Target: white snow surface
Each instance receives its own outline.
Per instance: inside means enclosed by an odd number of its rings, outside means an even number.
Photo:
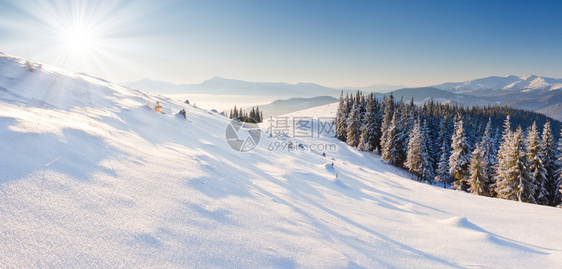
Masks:
[[[458,93],[470,92],[478,90],[517,90],[530,91],[546,89],[553,90],[562,88],[562,79],[549,78],[532,75],[516,76],[510,75],[504,77],[494,76],[478,79],[461,82],[450,82],[432,86],[440,89]]]
[[[0,53],[0,267],[22,268],[35,267],[86,268],[90,267],[163,268],[291,268],[295,267],[326,268],[558,268],[562,262],[562,213],[560,209],[483,197],[416,182],[405,172],[383,163],[378,156],[351,148],[333,138],[298,138],[299,144],[335,143],[338,150],[323,153],[312,151],[270,151],[267,146],[277,140],[263,137],[258,147],[249,152],[236,152],[225,141],[225,130],[229,120],[221,115],[84,75],[71,73],[44,65],[30,73],[22,59]],[[327,105],[292,115],[320,117],[334,115],[336,105]],[[145,106],[148,100],[152,106],[157,99],[163,101],[165,114],[159,114]],[[187,112],[187,120],[175,114],[183,107]]]

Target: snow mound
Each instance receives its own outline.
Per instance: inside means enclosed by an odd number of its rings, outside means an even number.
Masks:
[[[462,228],[472,230],[480,232],[487,232],[483,230],[483,229],[472,223],[465,217],[453,217],[440,221],[440,222],[448,226]]]

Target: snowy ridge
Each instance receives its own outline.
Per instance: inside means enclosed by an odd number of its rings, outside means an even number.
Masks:
[[[562,79],[546,78],[533,75],[518,76],[510,75],[509,76],[503,77],[494,76],[478,79],[463,82],[449,83],[445,83],[432,86],[433,87],[457,93],[463,93],[481,90],[523,90],[528,91],[548,89],[553,90],[562,88]]]
[[[263,136],[257,148],[245,153],[234,151],[227,144],[224,133],[229,120],[221,115],[185,105],[181,102],[148,94],[101,80],[36,64],[33,72],[29,71],[23,59],[0,54],[0,225],[0,267],[190,267],[221,268],[294,267],[339,268],[416,267],[434,268],[467,267],[520,268],[555,268],[562,263],[562,235],[559,231],[562,218],[559,209],[486,198],[419,183],[410,179],[408,174],[383,163],[372,153],[360,152],[328,137],[294,139],[302,144],[335,143],[336,151],[327,151],[325,158],[320,151],[270,151],[267,146],[277,141]],[[290,115],[305,117],[332,116],[335,105],[327,105]],[[147,101],[152,107],[157,100],[162,101],[165,114],[159,114],[146,106]],[[183,107],[187,112],[187,120],[175,114]]]

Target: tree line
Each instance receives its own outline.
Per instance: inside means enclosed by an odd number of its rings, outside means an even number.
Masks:
[[[335,120],[336,137],[350,145],[364,151],[373,151],[380,155],[384,162],[409,170],[417,180],[430,183],[441,182],[443,186],[452,185],[455,189],[481,195],[544,205],[556,206],[560,204],[562,199],[562,138],[551,130],[561,130],[561,123],[544,115],[530,111],[501,106],[468,107],[436,102],[432,100],[416,106],[412,99],[408,104],[402,100],[396,101],[392,95],[377,99],[374,94],[348,94],[344,96],[342,92]]]
[[[256,123],[260,123],[263,122],[263,113],[259,110],[259,106],[254,107],[253,106],[249,112],[245,112],[242,108],[237,108],[235,104],[234,108],[230,110],[229,117],[231,119],[237,119],[242,122]]]

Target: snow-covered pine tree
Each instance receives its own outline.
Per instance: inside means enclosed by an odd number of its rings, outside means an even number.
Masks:
[[[494,188],[494,184],[493,177],[495,164],[497,163],[497,159],[495,153],[495,148],[494,139],[491,127],[491,118],[489,118],[488,122],[485,129],[484,134],[480,142],[480,146],[482,147],[482,151],[483,164],[485,168],[488,178],[487,182],[488,194],[490,196],[495,196]]]
[[[522,131],[519,126],[516,132],[504,131],[504,138],[500,147],[500,152],[498,155],[498,162],[496,190],[497,197],[502,199],[513,200],[531,203],[536,203],[533,195],[535,192],[536,187],[534,184],[531,171],[530,171],[524,144]]]
[[[370,142],[370,131],[367,123],[363,123],[360,128],[360,135],[358,145],[358,149],[364,151],[370,151],[374,148],[372,148],[372,144]]]
[[[388,100],[385,96],[384,105],[384,114],[382,123],[381,128],[381,138],[380,145],[381,155],[384,150],[382,149],[386,147],[387,147],[388,141],[388,133],[390,128],[391,122],[394,116],[394,99],[392,94],[391,93]]]
[[[370,94],[366,99],[367,104],[366,105],[363,124],[361,127],[361,134],[359,144],[359,150],[370,151],[375,149],[377,140],[377,121],[376,117],[377,117],[376,99],[374,99],[374,95]]]
[[[499,148],[497,155],[497,163],[495,169],[494,180],[495,184],[494,189],[495,196],[499,198],[507,199],[508,194],[504,192],[501,197],[497,192],[500,188],[500,182],[505,185],[510,179],[510,175],[508,170],[513,164],[510,163],[513,154],[512,135],[511,127],[509,114],[504,122],[504,129],[502,132]],[[515,200],[515,195],[511,196],[511,200]],[[511,188],[514,183],[510,182],[509,188]],[[504,186],[503,189],[508,188],[507,186]]]
[[[463,120],[459,117],[455,123],[455,132],[452,139],[452,145],[451,143],[452,152],[449,159],[449,173],[453,176],[455,189],[464,191],[468,191],[468,185],[469,169],[468,169],[470,157],[470,152],[468,143],[464,133]]]
[[[500,144],[504,142],[505,140],[509,138],[512,133],[511,126],[511,118],[508,114],[507,116],[503,126],[504,128],[502,132],[502,135]]]
[[[428,150],[432,160],[432,164],[434,172],[436,171],[437,167],[441,154],[442,138],[439,129],[440,119],[433,117],[426,117],[428,131],[427,132],[427,137],[426,141],[427,141]]]
[[[359,144],[359,140],[361,133],[361,129],[360,131],[361,126],[360,119],[360,109],[359,104],[355,103],[347,119],[347,123],[346,124],[347,128],[346,133],[347,134],[346,139],[347,143],[351,146],[355,147]]]
[[[557,164],[558,168],[556,176],[556,180],[552,182],[550,182],[551,186],[551,189],[553,189],[551,201],[550,200],[551,205],[555,206],[560,205],[562,198],[562,192],[559,190],[562,190],[562,129],[561,131],[561,137],[558,142],[557,153],[558,153]]]
[[[397,139],[398,161],[399,165],[404,163],[406,161],[409,136],[409,134],[413,126],[409,126],[409,113],[408,108],[405,104],[401,98],[399,105],[400,116],[397,119],[397,130],[396,135]],[[414,113],[413,111],[410,113]]]
[[[442,153],[437,166],[436,175],[434,179],[435,181],[439,182],[443,182],[443,187],[446,188],[446,184],[449,184],[452,180],[452,178],[449,172],[449,153],[450,151],[448,141],[445,140],[442,145],[441,151]]]
[[[481,143],[477,143],[475,150],[472,152],[472,156],[469,167],[470,174],[468,182],[469,186],[469,192],[473,194],[485,196],[489,196],[488,182],[489,178],[487,174],[487,170],[485,166],[484,153],[484,149]]]
[[[390,164],[398,166],[399,162],[396,137],[397,133],[396,123],[397,119],[396,113],[394,113],[391,120],[388,125],[386,133],[386,140],[385,144],[381,146],[381,154],[382,160]]]
[[[419,181],[423,180],[422,179],[421,167],[422,165],[422,142],[423,138],[420,124],[419,119],[415,121],[413,128],[410,133],[407,151],[407,156],[406,161],[404,165],[412,174],[416,176]]]
[[[548,201],[536,201],[539,202],[545,202],[541,204],[547,205],[551,205],[555,206],[553,200],[557,194],[556,183],[558,181],[557,172],[558,167],[557,164],[558,153],[556,147],[550,121],[547,121],[544,126],[539,148],[540,156],[542,163],[546,171],[546,182],[542,187],[544,188],[546,199]]]
[[[529,161],[530,169],[534,179],[534,183],[536,187],[536,191],[533,195],[535,200],[538,204],[548,204],[548,195],[546,190],[547,178],[547,173],[542,161],[543,157],[541,156],[542,152],[540,146],[539,134],[537,129],[536,122],[533,122],[533,124],[529,130],[527,136],[526,140],[526,144],[527,160]]]
[[[430,145],[429,147],[430,139],[428,125],[425,119],[421,129],[422,139],[421,151],[422,161],[421,166],[422,180],[431,183],[435,176],[434,161],[430,153]]]
[[[381,103],[377,100],[375,95],[376,94],[372,93],[371,98],[373,102],[373,110],[372,114],[373,118],[373,129],[374,139],[372,145],[373,143],[373,149],[379,149],[380,151],[381,137],[382,136],[381,127],[382,123],[384,114]]]
[[[347,131],[346,120],[348,115],[347,114],[347,99],[344,99],[343,95],[343,91],[342,91],[336,115],[335,123],[335,127],[336,135],[340,140],[345,141],[347,138]]]

